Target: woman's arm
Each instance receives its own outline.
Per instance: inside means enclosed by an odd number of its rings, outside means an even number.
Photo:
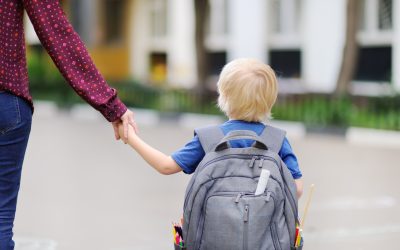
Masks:
[[[127,110],[126,106],[117,98],[116,90],[109,87],[95,66],[78,34],[74,31],[59,4],[59,0],[23,0],[24,6],[39,38],[41,42],[64,77],[76,92],[85,100],[96,109],[100,111],[107,120],[112,122],[118,120]]]
[[[140,138],[138,136],[135,132],[131,126],[129,126],[128,139],[127,143],[134,149],[138,152],[145,161],[160,173],[166,175],[174,174],[182,171],[178,164],[173,160],[171,156],[168,156],[156,149],[149,145]],[[121,136],[123,133],[123,125],[119,125],[119,132]]]

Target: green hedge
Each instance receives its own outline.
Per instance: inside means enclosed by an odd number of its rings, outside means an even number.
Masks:
[[[129,106],[140,108],[149,108],[164,112],[190,112],[212,114],[221,114],[216,105],[216,101],[215,94],[211,94],[204,99],[196,92],[192,90],[148,87],[138,83],[127,81],[129,82],[120,82],[112,84],[118,89],[118,96]]]
[[[353,126],[382,129],[400,130],[400,95],[388,97],[361,97],[335,98],[329,95],[315,94],[304,94],[300,95],[281,95],[273,109],[273,117],[280,120],[299,121],[311,127],[344,127]],[[139,108],[153,109],[163,112],[189,112],[222,115],[216,105],[217,93],[210,93],[206,96],[200,94],[194,90],[162,88],[157,88],[141,84],[132,80],[118,82],[111,82],[118,90],[119,97],[129,106]],[[82,101],[65,82],[47,56],[41,56],[41,53],[31,53],[28,60],[30,79],[30,88],[34,99],[51,100],[63,107],[67,107]]]
[[[28,57],[28,70],[30,82],[30,90],[32,95],[35,100],[48,100],[55,101],[59,105],[63,107],[71,106],[73,103],[80,102],[81,100],[68,85],[57,69],[54,65],[49,56],[48,56],[40,51],[31,50]]]
[[[372,128],[396,130],[400,130],[400,96],[386,97],[357,97],[337,98],[326,95],[312,94],[314,95],[300,95],[281,97],[273,110],[274,118],[284,120],[302,121],[307,125],[312,127],[317,126],[326,126],[345,127],[352,126]]]

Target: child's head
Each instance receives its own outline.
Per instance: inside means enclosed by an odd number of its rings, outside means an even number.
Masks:
[[[271,67],[255,59],[237,59],[225,65],[219,77],[219,80],[217,84],[219,94],[218,103],[221,110],[231,119],[242,120],[252,122],[260,122],[266,120],[270,116],[272,107],[276,101],[278,92],[277,85],[277,80],[274,72]]]

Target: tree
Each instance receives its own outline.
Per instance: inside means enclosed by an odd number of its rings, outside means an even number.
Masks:
[[[357,40],[357,33],[359,25],[361,10],[361,0],[347,0],[346,21],[346,35],[340,72],[339,74],[335,91],[335,96],[339,96],[348,95],[350,88],[350,84],[353,79],[356,70],[356,66],[359,52],[359,46]]]
[[[195,43],[196,51],[197,65],[198,85],[201,96],[205,94],[207,90],[206,86],[206,82],[208,74],[207,63],[208,65],[208,59],[205,44],[207,22],[210,10],[210,5],[209,0],[194,0],[195,14]]]

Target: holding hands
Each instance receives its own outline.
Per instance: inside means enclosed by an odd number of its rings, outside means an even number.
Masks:
[[[138,130],[135,122],[135,127],[129,123],[128,123],[126,127],[125,124],[121,121],[116,123],[114,128],[115,130],[116,135],[116,139],[122,139],[122,141],[126,144],[130,143],[129,142],[138,138],[137,132]],[[126,137],[124,136],[127,135]]]
[[[116,140],[122,139],[126,144],[128,140],[129,133],[136,133],[138,132],[138,128],[136,123],[134,120],[134,116],[133,112],[128,109],[120,119],[112,123],[115,135]],[[120,133],[119,128],[122,127],[122,133]],[[131,130],[133,132],[128,132]]]

